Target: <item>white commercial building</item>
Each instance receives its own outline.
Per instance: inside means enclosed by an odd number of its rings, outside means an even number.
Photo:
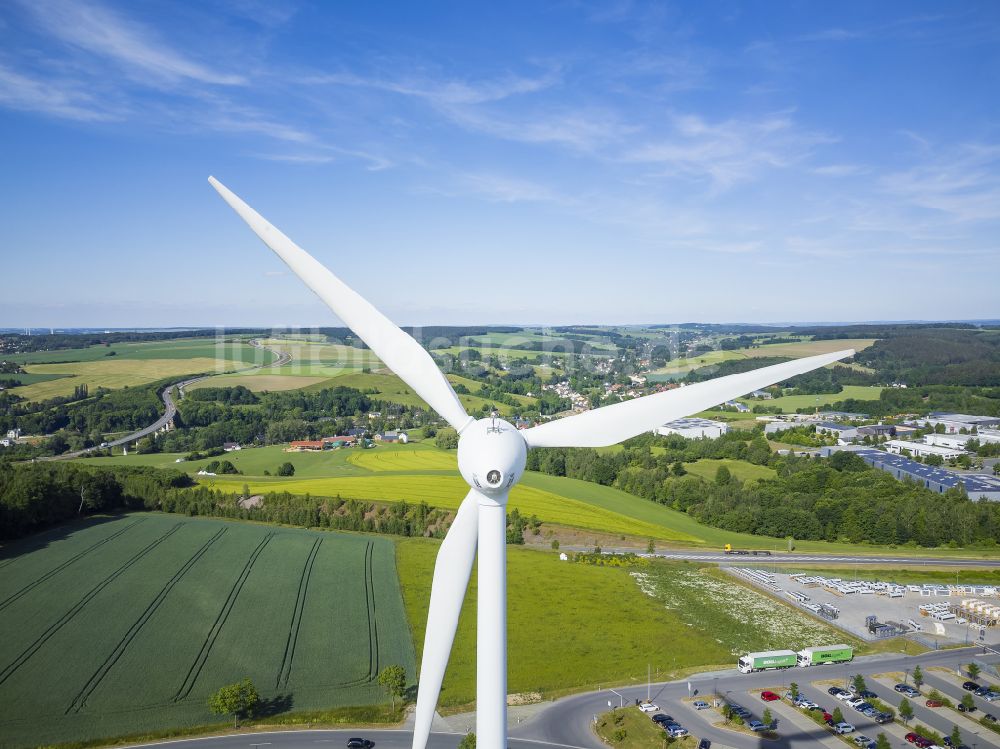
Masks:
[[[932,412],[928,416],[915,419],[919,425],[929,425],[933,427],[940,425],[944,428],[945,433],[952,434],[959,433],[964,429],[971,432],[973,428],[980,429],[988,429],[1000,426],[1000,417],[991,417],[965,414],[941,412]]]
[[[899,454],[909,453],[910,456],[923,458],[932,455],[936,455],[945,460],[950,460],[956,458],[965,453],[965,450],[944,447],[922,443],[902,440],[889,440],[884,445],[885,449],[890,453]]]
[[[1000,443],[1000,430],[992,429],[979,429],[976,436],[981,444],[992,443]]]
[[[655,433],[661,435],[678,435],[690,439],[715,439],[728,432],[728,425],[725,423],[694,417],[680,419],[664,424],[656,429]]]
[[[965,450],[966,444],[970,439],[974,439],[976,435],[962,434],[929,434],[924,437],[924,442],[929,445],[935,445],[940,447],[949,448],[956,450]]]

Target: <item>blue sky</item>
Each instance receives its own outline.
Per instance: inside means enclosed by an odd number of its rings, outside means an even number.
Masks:
[[[401,324],[603,323],[996,318],[1000,308],[1000,3],[981,2],[443,3],[358,3],[210,0],[195,3],[11,0],[0,5],[0,248],[0,326],[327,325],[336,321],[239,221],[205,182],[212,173]]]

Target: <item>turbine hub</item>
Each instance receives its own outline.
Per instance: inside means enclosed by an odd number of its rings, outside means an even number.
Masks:
[[[461,474],[467,483],[478,491],[493,498],[499,503],[504,504],[509,490],[520,478],[523,473],[526,461],[527,446],[522,436],[511,423],[495,417],[477,420],[462,431],[458,446],[458,463]]]

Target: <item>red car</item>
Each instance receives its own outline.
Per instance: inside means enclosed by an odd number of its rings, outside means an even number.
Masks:
[[[905,733],[904,739],[911,744],[915,742],[919,737],[916,733],[912,732]]]
[[[926,706],[932,708],[943,707],[943,702],[939,700],[933,699],[928,699],[925,703]]]
[[[932,741],[922,736],[918,736],[914,744],[921,749],[926,749],[934,744]]]
[[[833,721],[832,715],[829,713],[824,711],[823,714],[823,721],[829,725],[832,725]]]
[[[761,692],[760,696],[762,700],[767,702],[779,700],[780,699],[779,695],[771,691],[766,690]]]

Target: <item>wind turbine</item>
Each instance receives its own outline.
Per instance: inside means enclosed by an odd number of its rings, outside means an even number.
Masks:
[[[413,749],[425,749],[472,568],[478,550],[476,734],[478,749],[506,749],[506,504],[510,490],[523,475],[528,449],[544,447],[605,447],[653,429],[662,424],[853,355],[853,349],[814,356],[715,379],[603,407],[520,431],[497,417],[476,419],[467,413],[450,384],[426,350],[348,286],[213,177],[209,183],[264,242],[303,280],[372,351],[459,433],[458,468],[470,488],[439,550],[434,571],[417,698]]]

